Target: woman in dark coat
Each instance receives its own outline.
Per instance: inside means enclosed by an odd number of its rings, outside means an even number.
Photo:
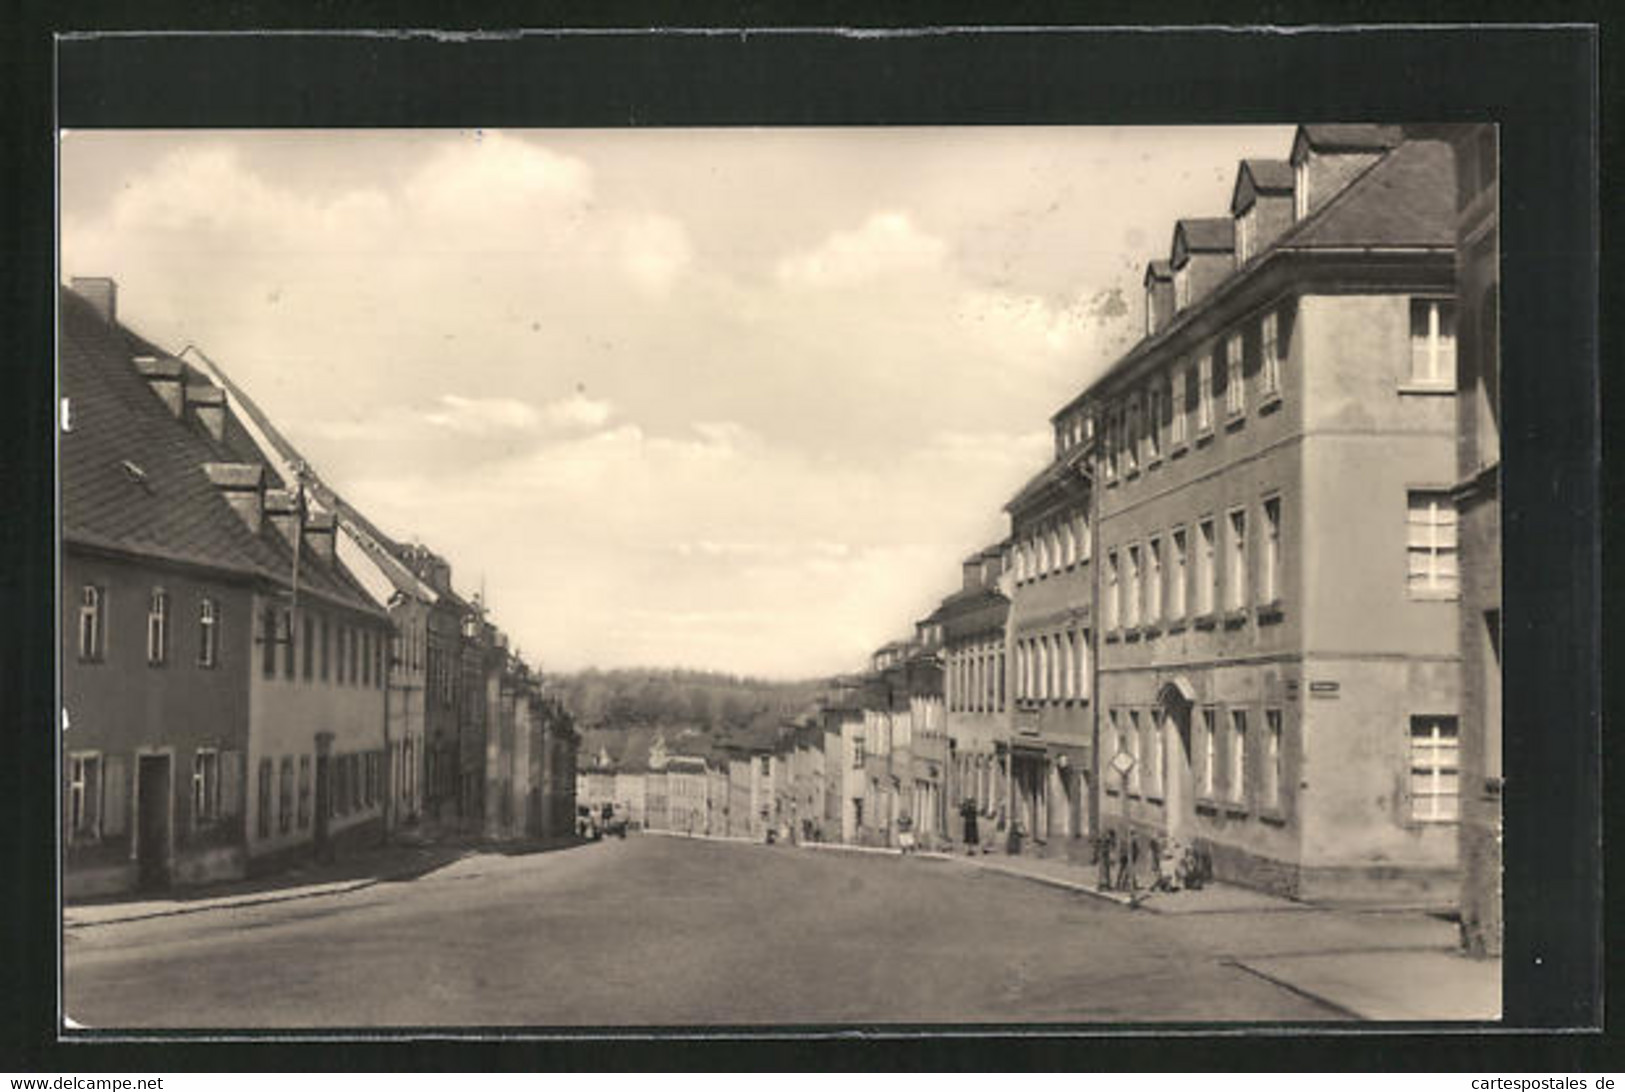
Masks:
[[[976,803],[974,799],[968,798],[961,805],[960,811],[963,821],[963,838],[968,852],[973,853],[979,844]]]

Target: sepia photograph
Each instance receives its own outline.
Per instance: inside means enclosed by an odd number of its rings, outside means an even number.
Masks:
[[[1496,123],[1354,117],[1263,124],[532,128],[64,128],[57,134],[61,1016],[67,1034],[113,1031],[981,1026],[1482,1024],[1502,1018],[1500,156]]]

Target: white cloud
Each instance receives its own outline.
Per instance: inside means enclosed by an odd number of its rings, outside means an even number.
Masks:
[[[494,430],[522,430],[535,428],[540,418],[533,406],[511,398],[470,398],[447,393],[442,395],[439,400],[442,409],[423,414],[423,420],[440,427],[463,433],[481,434]]]
[[[785,257],[777,266],[777,276],[784,283],[800,288],[850,287],[882,278],[940,270],[949,250],[944,241],[918,229],[906,212],[887,211],[873,213],[855,230],[836,232],[815,249]]]
[[[605,400],[595,400],[578,391],[568,397],[551,403],[543,407],[542,414],[549,424],[561,427],[578,427],[597,428],[606,423],[613,412],[612,402]]]

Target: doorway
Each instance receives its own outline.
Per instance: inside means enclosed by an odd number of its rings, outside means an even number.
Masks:
[[[171,780],[171,758],[167,755],[140,755],[138,761],[138,799],[136,845],[138,886],[143,889],[162,889],[169,887],[172,805]]]

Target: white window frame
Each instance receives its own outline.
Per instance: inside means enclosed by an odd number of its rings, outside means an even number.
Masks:
[[[1310,186],[1308,165],[1306,159],[1293,164],[1294,172],[1294,220],[1304,220],[1309,215]]]
[[[1276,707],[1265,709],[1265,744],[1264,783],[1261,790],[1262,806],[1274,809],[1280,808],[1283,776],[1283,709]]]
[[[209,596],[202,596],[199,601],[199,645],[198,666],[205,668],[215,668],[219,661],[219,605],[217,600]]]
[[[1237,217],[1236,228],[1237,247],[1236,252],[1238,266],[1246,263],[1253,254],[1253,245],[1254,214],[1256,209],[1256,203],[1246,209]]]
[[[1186,527],[1177,527],[1170,532],[1171,562],[1169,569],[1169,592],[1166,605],[1169,619],[1182,619],[1187,614],[1186,599],[1187,594],[1188,538]]]
[[[103,822],[105,762],[100,750],[72,751],[68,755],[68,838],[72,844],[100,840]]]
[[[149,597],[149,609],[147,617],[147,663],[153,666],[161,666],[167,663],[168,646],[169,594],[163,587],[156,587],[151,590]]]
[[[1175,368],[1170,379],[1170,440],[1172,448],[1176,450],[1186,443],[1186,371],[1183,364]]]
[[[1198,390],[1197,427],[1199,436],[1212,430],[1214,422],[1213,417],[1213,361],[1216,350],[1212,352],[1205,352],[1198,358]]]
[[[1218,603],[1217,595],[1219,552],[1216,520],[1210,516],[1200,520],[1198,525],[1197,586],[1197,613],[1204,615],[1210,615],[1216,612]]]
[[[1217,712],[1214,706],[1209,705],[1201,708],[1201,763],[1200,798],[1212,800],[1215,794],[1217,755],[1216,746],[1216,732]]]
[[[1408,330],[1411,353],[1409,384],[1416,387],[1442,391],[1454,391],[1456,383],[1457,351],[1456,307],[1454,299],[1447,297],[1413,297],[1410,301]],[[1425,311],[1427,332],[1419,342],[1416,332],[1418,311]],[[1447,315],[1450,329],[1445,333],[1444,326]]]
[[[1175,304],[1176,311],[1182,311],[1189,307],[1191,302],[1191,293],[1189,267],[1189,259],[1173,273]]]
[[[1243,338],[1239,332],[1229,336],[1225,342],[1225,354],[1227,385],[1226,392],[1226,410],[1228,418],[1236,418],[1244,415],[1246,407],[1243,367]]]
[[[1416,488],[1407,491],[1406,541],[1407,561],[1407,591],[1410,597],[1421,599],[1456,599],[1460,593],[1460,536],[1459,513],[1447,490]]]
[[[105,614],[106,592],[103,586],[92,583],[82,584],[78,631],[79,659],[87,661],[100,661],[105,657]]]
[[[1160,384],[1153,382],[1148,391],[1146,401],[1146,415],[1145,428],[1148,464],[1160,461],[1163,455],[1161,433],[1163,393]]]
[[[1162,540],[1160,536],[1153,536],[1147,540],[1146,563],[1147,567],[1146,582],[1146,619],[1149,624],[1161,621],[1164,616],[1164,605],[1163,586],[1164,572],[1162,562]]]
[[[1262,393],[1267,397],[1280,395],[1279,322],[1278,311],[1270,310],[1264,314],[1260,322],[1261,374]]]
[[[1128,586],[1127,609],[1125,620],[1125,627],[1132,630],[1142,623],[1142,583],[1141,550],[1139,543],[1128,545],[1126,552],[1128,568]]]
[[[1225,601],[1227,610],[1233,611],[1245,608],[1248,603],[1248,588],[1249,566],[1246,509],[1237,507],[1228,512],[1226,524],[1227,538],[1225,585]]]
[[[1108,631],[1121,629],[1121,578],[1118,555],[1116,549],[1109,549],[1107,555],[1107,582],[1105,612]]]
[[[194,750],[192,780],[192,825],[194,829],[214,824],[220,820],[220,754],[216,747],[200,747]]]
[[[1231,708],[1229,712],[1230,725],[1229,782],[1227,786],[1230,802],[1237,804],[1246,803],[1247,747],[1247,710],[1243,708]]]
[[[1281,536],[1282,499],[1278,493],[1263,497],[1262,503],[1264,548],[1258,590],[1260,604],[1271,605],[1279,602],[1282,597],[1283,556]]]
[[[1128,724],[1126,730],[1130,754],[1135,760],[1130,770],[1129,782],[1130,793],[1138,796],[1143,794],[1144,783],[1142,753],[1142,727],[1138,710],[1131,709],[1127,711]]]
[[[1411,802],[1410,811],[1412,821],[1422,823],[1459,823],[1461,768],[1459,722],[1455,716],[1419,716],[1410,718],[1407,755],[1410,771],[1409,785]]]

